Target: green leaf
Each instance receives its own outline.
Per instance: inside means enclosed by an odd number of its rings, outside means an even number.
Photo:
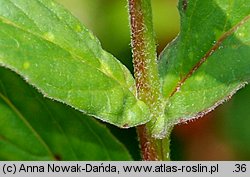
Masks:
[[[129,127],[144,123],[149,121],[149,111],[147,106],[142,102],[136,99],[135,94],[135,87],[133,78],[127,69],[117,60],[111,55],[103,50],[98,40],[76,19],[59,5],[50,0],[35,0],[31,1],[27,0],[0,0],[0,65],[7,67],[21,75],[26,81],[34,86],[47,97],[51,98],[69,105],[87,114],[121,127]]]
[[[45,98],[14,73],[6,69],[0,67],[0,150],[0,159],[3,160],[130,160],[131,158],[127,151],[112,135],[106,127],[99,123],[94,119],[83,114],[61,103],[55,102],[49,99]]]
[[[241,88],[249,81],[250,75],[250,6],[250,0],[244,0],[235,1],[227,0],[215,0],[211,1],[197,0],[179,0],[179,10],[181,18],[181,30],[179,35],[163,52],[160,57],[159,63],[159,67],[163,93],[166,99],[165,120],[165,127],[192,119],[197,118],[202,116],[230,98],[237,90]]]

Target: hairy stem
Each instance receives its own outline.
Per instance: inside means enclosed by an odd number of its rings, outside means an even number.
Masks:
[[[153,137],[154,133],[152,133],[156,127],[156,123],[162,122],[164,119],[164,107],[162,95],[160,89],[160,83],[157,66],[157,59],[155,39],[152,22],[151,1],[149,0],[128,0],[129,4],[130,23],[131,29],[131,38],[133,57],[134,70],[136,83],[137,93],[137,97],[148,105],[152,114],[148,115],[151,117],[151,121],[144,125],[137,127],[137,132],[139,137],[141,149],[143,160],[169,160],[169,141],[167,138],[161,139],[157,139]]]
[[[141,150],[141,155],[143,160],[152,161],[160,160],[169,161],[170,159],[170,141],[168,137],[167,137],[163,139],[156,139],[151,136],[149,131],[148,130],[147,125],[142,125],[137,127],[137,131],[139,138]]]

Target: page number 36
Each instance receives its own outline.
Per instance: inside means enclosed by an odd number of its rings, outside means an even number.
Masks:
[[[246,164],[235,164],[235,170],[232,172],[246,172],[247,170],[247,168]]]

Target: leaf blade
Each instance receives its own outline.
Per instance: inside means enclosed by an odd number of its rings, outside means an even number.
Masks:
[[[166,112],[166,117],[165,124],[168,125],[187,121],[191,119],[200,117],[213,109],[231,97],[236,91],[244,86],[250,79],[249,69],[250,63],[249,58],[250,54],[249,49],[250,49],[248,32],[250,29],[250,24],[249,20],[250,16],[250,3],[246,1],[236,2],[232,1],[232,4],[225,0],[221,1],[203,1],[197,0],[195,1],[179,1],[179,9],[181,17],[181,31],[179,35],[163,52],[160,57],[159,68],[162,81],[163,92],[167,101]],[[240,13],[238,9],[242,10]],[[185,3],[185,9],[183,6]]]
[[[31,84],[40,90],[44,95],[67,104],[89,115],[91,115],[120,127],[129,127],[144,123],[148,121],[148,107],[143,103],[135,98],[134,80],[128,70],[118,61],[112,56],[101,48],[99,41],[83,26],[70,14],[61,7],[52,1],[44,0],[37,0],[31,2],[11,0],[1,0],[0,16],[1,34],[1,43],[0,64],[13,70],[21,75]]]
[[[0,126],[0,148],[1,146],[0,157],[3,160],[102,160],[130,160],[131,158],[127,151],[111,134],[108,129],[96,121],[92,118],[82,114],[63,104],[45,98],[33,88],[23,81],[20,77],[4,68],[0,68]],[[20,88],[17,95],[16,88]]]

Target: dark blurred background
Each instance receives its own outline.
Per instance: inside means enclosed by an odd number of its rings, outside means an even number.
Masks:
[[[218,108],[213,112],[202,118],[186,124],[176,126],[171,136],[171,154],[172,160],[250,160],[250,87],[248,86],[241,90],[228,102]],[[127,4],[127,0],[57,0],[73,13],[80,21],[98,37],[101,42],[104,49],[111,53],[132,71],[132,60],[131,55],[129,26],[128,21]],[[179,28],[179,17],[177,9],[177,0],[152,0],[154,26],[156,33],[158,48],[158,53],[178,34]],[[125,144],[135,160],[140,160],[139,149],[135,129],[121,130],[113,126],[107,125],[116,137]]]

